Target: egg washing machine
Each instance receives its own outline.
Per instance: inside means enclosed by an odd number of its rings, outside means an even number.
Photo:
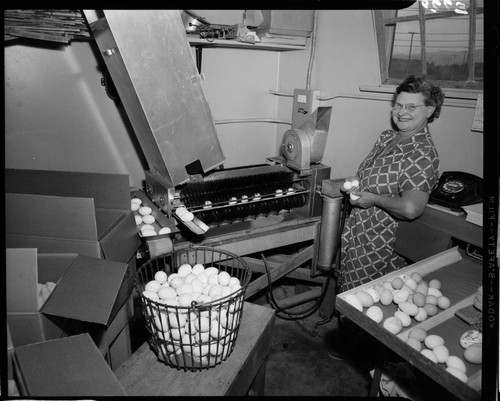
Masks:
[[[330,178],[331,168],[320,163],[326,141],[332,108],[320,107],[294,126],[283,135],[282,156],[268,158],[260,165],[224,169],[225,158],[218,139],[215,125],[202,86],[202,78],[197,70],[179,10],[103,10],[96,21],[89,24],[103,59],[149,167],[145,174],[145,187],[132,191],[132,197],[139,197],[144,204],[151,207],[157,224],[170,228],[170,233],[143,238],[150,257],[194,244],[224,249],[240,256],[258,254],[268,250],[291,246],[297,252],[282,265],[271,264],[271,277],[273,281],[285,275],[314,281],[318,271],[319,242],[323,204],[321,190],[322,182]],[[247,290],[247,297],[267,286],[267,277],[264,273],[261,278],[253,281]],[[266,272],[262,262],[249,256],[247,262],[254,272]],[[176,213],[181,206],[187,208],[195,217],[186,222]],[[310,268],[299,267],[312,259]],[[330,254],[323,259],[332,259]]]

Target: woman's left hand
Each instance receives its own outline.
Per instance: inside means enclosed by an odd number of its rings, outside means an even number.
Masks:
[[[350,201],[351,205],[365,209],[369,208],[374,206],[374,194],[373,194],[369,192],[364,192],[358,191],[355,189],[351,191],[350,192]]]

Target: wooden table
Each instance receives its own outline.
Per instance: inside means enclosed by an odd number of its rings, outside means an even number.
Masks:
[[[482,227],[466,221],[466,216],[462,215],[456,216],[427,206],[423,215],[416,220],[410,222],[406,221],[402,221],[399,223],[395,246],[395,251],[414,262],[417,262],[431,256],[450,248],[454,238],[482,249],[483,245],[483,240]]]
[[[338,295],[336,301],[336,309],[358,326],[451,393],[460,400],[467,401],[480,401],[482,384],[481,379],[481,365],[474,365],[465,361],[459,340],[462,333],[474,328],[455,316],[456,311],[473,304],[475,295],[478,288],[482,283],[482,265],[476,261],[464,257],[459,253],[457,247],[444,252],[391,273]],[[395,335],[383,328],[382,323],[377,323],[365,315],[366,308],[361,312],[349,304],[345,299],[349,295],[387,281],[391,281],[402,274],[410,275],[414,272],[418,272],[427,282],[434,278],[441,281],[443,294],[449,298],[451,303],[450,307],[427,319],[422,322],[418,322],[413,319],[411,325],[403,329],[399,334]],[[425,330],[429,334],[436,334],[443,338],[450,354],[462,358],[467,368],[468,383],[466,384],[444,370],[445,365],[435,363],[406,343],[410,331],[417,326]],[[376,368],[370,395],[375,396],[378,392],[384,357],[382,352],[379,359],[379,364]],[[393,315],[397,308],[395,304],[384,306],[377,304],[382,310],[384,314],[384,319]]]
[[[220,396],[225,395],[229,396],[246,395],[251,388],[257,395],[263,395],[266,360],[270,350],[275,317],[275,311],[269,308],[245,302],[238,334],[233,352],[227,360],[216,366],[206,370],[194,372],[174,369],[159,361],[147,342],[140,347],[115,373],[125,390],[129,396]]]

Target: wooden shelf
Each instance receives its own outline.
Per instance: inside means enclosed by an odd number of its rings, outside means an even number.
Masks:
[[[188,38],[190,45],[194,47],[205,47],[232,48],[248,49],[261,50],[284,51],[299,50],[304,50],[308,47],[304,46],[288,45],[281,44],[259,43],[252,44],[252,43],[241,42],[234,39],[229,40],[219,39],[215,39],[211,40],[196,38]]]

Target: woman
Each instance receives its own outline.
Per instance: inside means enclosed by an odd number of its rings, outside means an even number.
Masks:
[[[405,265],[405,260],[393,253],[399,220],[413,220],[422,215],[431,193],[438,181],[439,157],[427,125],[439,117],[445,96],[441,89],[430,82],[424,77],[417,77],[410,75],[398,86],[392,100],[392,120],[398,130],[385,130],[376,142],[372,150],[359,166],[356,177],[348,177],[359,180],[359,186],[345,192],[360,197],[355,200],[351,199],[352,210],[346,220],[341,239],[341,268],[339,281],[340,293],[382,276]]]

